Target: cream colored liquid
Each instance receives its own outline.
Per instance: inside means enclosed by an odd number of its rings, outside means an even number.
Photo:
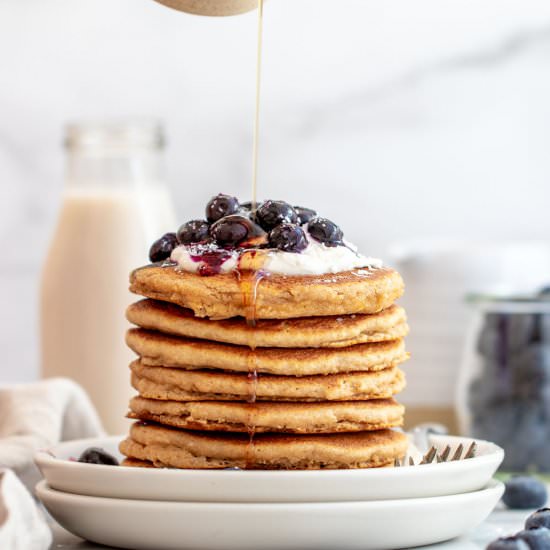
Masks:
[[[107,191],[99,188],[67,191],[56,231],[43,272],[41,302],[42,373],[44,377],[65,376],[73,379],[85,388],[97,408],[106,429],[111,433],[121,433],[127,430],[128,422],[124,417],[130,396],[134,393],[130,386],[128,364],[135,356],[125,345],[124,336],[128,325],[124,315],[126,307],[135,299],[128,291],[128,275],[131,270],[147,262],[147,252],[152,241],[167,230],[173,230],[176,224],[168,195],[163,188],[150,190],[140,195],[130,191]]]

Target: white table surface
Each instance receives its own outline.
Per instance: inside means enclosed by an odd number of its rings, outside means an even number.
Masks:
[[[525,519],[531,511],[510,511],[498,507],[486,521],[467,536],[440,544],[426,546],[422,548],[433,550],[477,550],[484,549],[489,542],[500,536],[512,534],[522,529]],[[49,550],[105,550],[111,548],[84,541],[66,531],[57,524],[53,523],[52,528],[54,535],[54,541]]]

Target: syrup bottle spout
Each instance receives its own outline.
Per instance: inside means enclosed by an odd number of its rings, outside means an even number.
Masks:
[[[177,10],[193,14],[211,16],[229,16],[244,13],[252,10],[258,8],[258,0],[155,0],[160,3]]]

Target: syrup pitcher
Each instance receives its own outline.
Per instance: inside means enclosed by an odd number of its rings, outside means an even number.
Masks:
[[[252,10],[258,8],[258,0],[156,0],[157,2],[177,10],[193,14],[211,16],[229,16],[244,13]]]

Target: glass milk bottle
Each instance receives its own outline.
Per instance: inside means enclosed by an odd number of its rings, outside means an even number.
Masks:
[[[42,377],[63,376],[72,378],[85,388],[98,410],[108,433],[123,433],[127,428],[126,412],[129,398],[132,394],[128,365],[134,357],[123,341],[126,329],[125,309],[134,298],[128,291],[128,277],[131,270],[148,262],[148,248],[163,233],[175,230],[175,218],[168,191],[162,180],[161,161],[163,146],[162,128],[157,124],[145,122],[129,124],[77,124],[68,126],[66,142],[67,156],[66,185],[58,223],[43,270],[41,292]]]

